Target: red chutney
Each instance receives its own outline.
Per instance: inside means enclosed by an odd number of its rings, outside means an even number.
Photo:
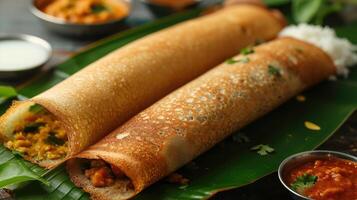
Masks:
[[[329,157],[325,159],[314,160],[306,163],[296,168],[291,171],[287,178],[289,186],[299,177],[306,174],[317,176],[317,180],[314,185],[304,190],[302,194],[307,197],[311,198],[315,200],[357,200],[357,162],[350,161],[333,157]]]

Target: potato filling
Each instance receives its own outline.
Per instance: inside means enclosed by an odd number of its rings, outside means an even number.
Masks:
[[[5,146],[10,149],[14,150],[22,154],[25,158],[28,157],[37,161],[50,160],[54,160],[62,158],[67,155],[68,147],[67,149],[68,143],[67,134],[61,125],[59,121],[55,119],[55,117],[39,105],[35,104],[29,108],[29,112],[27,116],[22,120],[17,123],[13,132],[14,136],[13,138],[5,143]]]
[[[112,165],[106,163],[105,161],[101,160],[92,160],[88,163],[90,164],[89,168],[88,168],[84,170],[84,174],[91,182],[94,187],[105,187],[110,186],[114,184],[116,178],[124,178],[125,174],[118,168]]]

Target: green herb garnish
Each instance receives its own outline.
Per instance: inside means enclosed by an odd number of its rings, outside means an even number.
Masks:
[[[243,63],[247,63],[251,60],[247,57],[243,57],[242,59],[238,60],[239,62]]]
[[[228,64],[234,64],[239,62],[242,63],[247,63],[251,60],[247,57],[244,57],[238,60],[232,59],[234,58],[227,59],[226,62]]]
[[[257,145],[251,148],[251,150],[255,151],[260,155],[264,156],[269,154],[270,153],[274,152],[275,150],[271,147],[267,145],[262,144],[258,144],[260,145]]]
[[[241,54],[246,55],[251,54],[255,52],[253,48],[249,46],[250,47],[243,48],[240,52]]]
[[[50,132],[47,138],[46,142],[49,144],[61,146],[62,145],[66,142],[65,141],[56,137],[56,133],[54,132]]]
[[[268,70],[269,74],[276,76],[281,76],[280,69],[272,65],[268,65]]]
[[[91,12],[97,14],[95,13],[99,13],[107,10],[109,9],[105,6],[101,4],[95,4],[97,5],[93,5],[91,8]]]
[[[30,112],[36,114],[44,112],[45,110],[42,106],[38,104],[33,104],[35,105],[31,105],[29,109]]]
[[[41,122],[32,122],[34,123],[30,123],[25,126],[23,130],[23,132],[28,133],[38,132],[38,131],[40,127],[45,125],[45,123]]]
[[[310,174],[305,174],[296,178],[296,180],[292,183],[291,184],[291,188],[295,191],[301,194],[302,193],[308,188],[312,187],[317,181],[318,179],[318,177]]]
[[[226,63],[229,64],[234,64],[238,62],[239,61],[232,59],[234,58],[230,58],[226,60]]]

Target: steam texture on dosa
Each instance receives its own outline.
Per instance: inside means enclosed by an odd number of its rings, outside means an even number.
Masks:
[[[52,124],[56,127],[60,122],[68,136],[68,151],[65,156],[55,160],[47,159],[37,160],[29,155],[24,157],[45,167],[52,167],[97,141],[134,115],[175,89],[184,84],[238,52],[241,48],[260,40],[268,40],[275,37],[282,27],[282,20],[267,9],[250,5],[238,5],[225,8],[212,14],[188,21],[145,37],[121,48],[92,64],[50,89],[27,101],[15,103],[0,119],[0,129],[2,137],[5,142],[13,138],[16,122],[25,120],[28,110],[34,103],[43,106],[49,113],[54,115],[56,121]],[[15,142],[10,142],[9,146],[16,147]],[[43,120],[35,118],[35,122]],[[47,113],[43,118],[48,119]],[[21,137],[21,133],[16,133]]]
[[[207,150],[235,131],[272,110],[303,90],[325,79],[335,73],[335,67],[330,57],[320,49],[305,42],[290,38],[281,38],[257,47],[247,55],[239,55],[211,70],[162,99],[134,117],[100,141],[79,154],[76,159],[68,160],[68,168],[70,176],[74,183],[90,193],[93,198],[102,200],[111,199],[125,199],[133,196],[161,178],[169,174]],[[115,182],[105,187],[94,187],[92,177],[84,174],[85,170],[79,167],[82,163],[91,162],[96,159],[104,160],[111,168],[118,168],[126,177],[114,177]]]

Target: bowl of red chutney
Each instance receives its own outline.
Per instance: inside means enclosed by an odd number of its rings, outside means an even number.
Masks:
[[[357,157],[345,153],[325,150],[317,150],[315,151],[308,151],[295,154],[285,159],[279,166],[278,175],[281,182],[284,186],[292,195],[294,199],[299,200],[357,200]]]

